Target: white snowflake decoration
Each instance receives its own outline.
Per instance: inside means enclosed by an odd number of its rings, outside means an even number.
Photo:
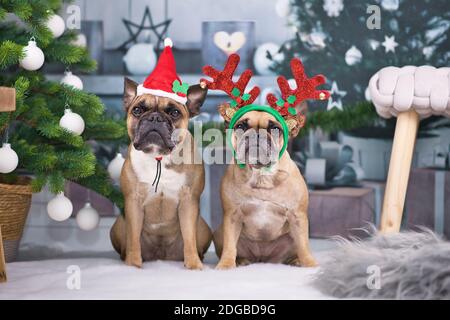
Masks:
[[[395,36],[393,36],[389,37],[385,36],[385,40],[382,44],[383,47],[385,47],[385,53],[391,52],[395,53],[395,49],[398,45],[398,44],[395,40]]]
[[[324,2],[323,9],[326,11],[328,16],[331,17],[338,17],[343,9],[344,9],[344,5],[343,0],[324,0]]]

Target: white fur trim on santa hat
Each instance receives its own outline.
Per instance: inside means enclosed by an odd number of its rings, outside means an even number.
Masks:
[[[173,47],[173,43],[171,39],[169,38],[165,38],[164,42],[164,46],[167,47],[167,46],[172,47]]]
[[[151,94],[156,96],[170,98],[180,103],[185,105],[187,101],[187,97],[182,97],[174,93],[171,93],[164,91],[156,89],[151,89],[145,88],[141,83],[137,88],[137,96],[139,96],[145,94]]]

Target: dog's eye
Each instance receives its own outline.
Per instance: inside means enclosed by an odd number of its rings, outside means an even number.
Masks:
[[[247,130],[248,126],[247,123],[243,122],[240,123],[235,126],[235,130],[243,130],[243,131]]]
[[[269,130],[272,132],[280,133],[281,132],[281,128],[277,127],[279,126],[274,126]]]
[[[170,115],[170,116],[174,118],[178,118],[181,114],[181,112],[176,108],[168,108],[166,111],[166,113]]]
[[[268,128],[270,133],[280,134],[282,131],[282,129],[277,125],[271,122],[270,123]]]
[[[134,106],[132,110],[132,114],[137,117],[139,117],[144,112],[144,108],[141,106]]]

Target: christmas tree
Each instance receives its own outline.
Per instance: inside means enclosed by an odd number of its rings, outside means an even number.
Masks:
[[[289,62],[292,57],[300,57],[309,70],[326,74],[330,85],[332,96],[328,104],[328,109],[337,108],[342,110],[342,105],[353,104],[365,100],[365,93],[370,77],[380,69],[386,66],[423,65],[427,64],[437,67],[447,66],[450,55],[448,37],[450,25],[450,12],[447,0],[384,0],[362,1],[327,0],[320,1],[312,0],[290,0],[290,13],[287,24],[295,30],[296,36],[281,47],[281,61],[274,61],[274,71],[289,76]]]
[[[16,111],[0,113],[0,133],[18,155],[19,167],[11,173],[0,175],[3,181],[7,180],[13,182],[18,174],[32,174],[34,178],[32,183],[33,191],[38,192],[47,184],[51,192],[58,193],[63,191],[66,180],[74,181],[105,196],[122,208],[122,194],[114,187],[106,170],[97,160],[90,145],[94,141],[108,141],[126,138],[126,130],[124,124],[107,118],[104,111],[104,106],[98,97],[80,90],[76,84],[64,84],[47,81],[40,67],[43,62],[61,64],[75,73],[94,71],[97,63],[90,58],[87,50],[76,42],[78,35],[76,30],[64,30],[64,20],[55,14],[62,6],[62,0],[0,0],[0,86],[16,88]]]

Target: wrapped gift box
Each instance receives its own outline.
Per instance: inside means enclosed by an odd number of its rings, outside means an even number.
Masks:
[[[406,227],[416,230],[418,226],[424,226],[431,229],[440,234],[444,234],[448,238],[450,238],[450,170],[419,168],[411,171],[409,182],[405,208],[406,208]]]
[[[310,237],[326,238],[334,236],[351,237],[349,236],[364,237],[368,235],[360,228],[366,228],[369,223],[375,223],[375,192],[373,188],[335,188],[327,190],[316,190],[310,191],[309,208]]]

